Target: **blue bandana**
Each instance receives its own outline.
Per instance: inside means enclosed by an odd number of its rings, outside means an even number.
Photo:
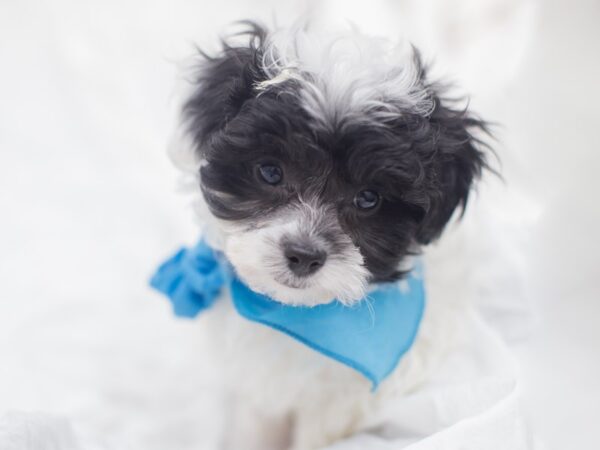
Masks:
[[[239,314],[249,320],[263,324],[288,335],[322,354],[358,371],[371,381],[374,389],[394,370],[400,359],[410,348],[415,338],[422,316],[425,300],[424,285],[420,268],[416,268],[403,281],[376,285],[363,300],[352,306],[346,306],[337,301],[312,307],[284,305],[264,295],[254,292],[237,278],[227,261],[201,240],[194,249],[182,248],[160,266],[150,282],[151,286],[170,298],[176,316],[192,318],[215,303],[224,285],[228,285],[235,307]]]

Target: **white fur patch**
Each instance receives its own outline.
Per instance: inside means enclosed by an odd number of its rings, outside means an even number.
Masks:
[[[327,129],[343,125],[349,121],[361,121],[368,120],[380,124],[396,118],[407,110],[422,115],[430,114],[434,106],[431,96],[422,83],[413,48],[407,43],[393,44],[386,40],[362,35],[353,30],[333,33],[321,33],[298,26],[290,29],[280,29],[269,34],[261,65],[270,79],[257,85],[259,91],[292,79],[300,84],[302,106],[319,124]]]
[[[327,225],[334,227],[339,241],[336,250],[329,253],[324,266],[315,274],[306,278],[298,278],[287,268],[287,262],[280,243],[282,236],[297,236],[308,233],[313,240],[320,240],[323,245],[328,245],[318,234],[319,228],[318,222],[323,220],[323,211],[307,202],[290,207],[282,214],[257,227],[250,227],[222,224],[225,232],[224,252],[242,280],[255,291],[268,295],[276,300],[287,304],[311,306],[330,302],[335,299],[345,304],[351,304],[363,298],[368,282],[369,271],[365,268],[361,253],[336,223]]]

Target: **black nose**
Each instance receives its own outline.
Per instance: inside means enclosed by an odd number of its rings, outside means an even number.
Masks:
[[[305,245],[290,243],[286,243],[284,246],[284,254],[287,260],[289,269],[297,276],[304,277],[311,275],[318,271],[325,263],[327,256],[326,252],[317,248]]]

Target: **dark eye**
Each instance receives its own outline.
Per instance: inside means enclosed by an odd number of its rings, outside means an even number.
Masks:
[[[272,185],[276,185],[280,183],[283,177],[282,169],[279,166],[271,164],[263,164],[258,167],[258,169],[261,179],[268,184]]]
[[[375,191],[371,190],[363,190],[356,195],[354,199],[354,203],[357,208],[366,210],[371,209],[377,206],[380,200],[379,194]]]

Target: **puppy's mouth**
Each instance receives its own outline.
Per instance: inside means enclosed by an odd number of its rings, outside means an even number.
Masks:
[[[312,284],[309,278],[304,278],[300,279],[288,273],[275,273],[274,277],[274,281],[285,287],[299,290],[304,289],[310,288]]]

